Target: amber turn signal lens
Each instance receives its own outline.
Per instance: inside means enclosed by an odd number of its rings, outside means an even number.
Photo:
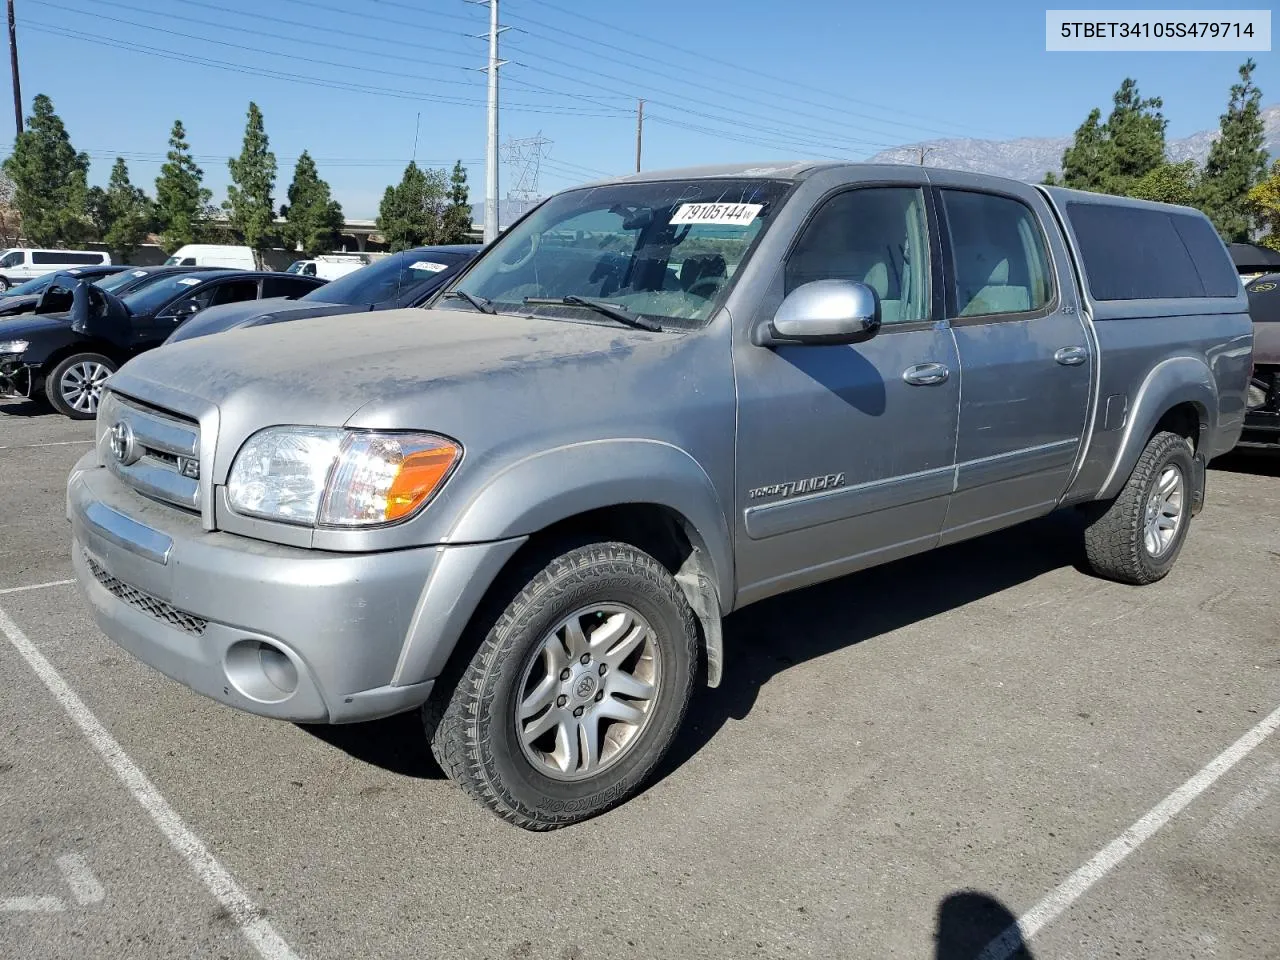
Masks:
[[[401,519],[415,510],[437,489],[462,452],[455,444],[443,443],[441,445],[409,454],[403,459],[386,495],[385,520],[390,521]]]

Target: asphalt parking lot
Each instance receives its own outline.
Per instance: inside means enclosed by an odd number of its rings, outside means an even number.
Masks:
[[[634,801],[585,825],[538,836],[498,822],[440,776],[411,719],[314,730],[234,713],[141,666],[97,633],[71,584],[62,484],[93,429],[20,404],[0,403],[0,937],[0,956],[18,958],[489,957],[507,960],[710,957],[934,958],[1280,957],[1280,461],[1249,457],[1211,468],[1208,500],[1173,575],[1147,589],[1108,584],[1079,571],[1075,519],[1060,516],[755,606],[727,623],[725,686],[701,692],[688,728],[659,781]],[[1019,917],[1031,937],[999,938]]]

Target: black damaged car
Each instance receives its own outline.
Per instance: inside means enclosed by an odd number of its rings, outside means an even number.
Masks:
[[[95,417],[103,382],[131,357],[160,345],[180,324],[210,306],[273,297],[297,298],[325,283],[321,279],[280,273],[213,269],[194,272],[190,268],[164,275],[119,297],[93,284],[66,275],[48,286],[33,314],[0,322],[0,396],[15,396],[46,400],[57,410],[70,418],[86,420]]]
[[[12,316],[29,312],[36,308],[43,293],[56,277],[67,275],[97,283],[128,273],[131,267],[118,265],[92,265],[48,273],[12,287],[6,292],[0,293],[0,317]]]

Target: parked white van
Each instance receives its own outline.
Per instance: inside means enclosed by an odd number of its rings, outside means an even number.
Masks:
[[[7,291],[10,287],[52,272],[90,265],[110,265],[113,261],[108,253],[100,251],[12,248],[4,251],[0,259],[0,292]]]
[[[206,244],[187,244],[180,248],[165,261],[166,265],[219,267],[248,270],[259,270],[251,247],[245,246]]]
[[[370,262],[368,258],[357,255],[322,255],[312,259],[295,261],[286,272],[307,276],[312,276],[332,281],[361,268]]]

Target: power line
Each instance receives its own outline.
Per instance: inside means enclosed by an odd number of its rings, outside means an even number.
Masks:
[[[749,67],[711,55],[704,49],[696,50],[678,45],[669,41],[642,34],[629,27],[625,28],[590,16],[578,10],[571,10],[548,0],[534,0],[543,6],[568,15],[576,19],[589,22],[626,36],[632,40],[640,40],[695,57],[697,62],[710,62],[744,73],[756,79],[814,91],[832,101],[854,103],[870,108],[894,113],[900,117],[913,117],[942,125],[970,136],[971,131],[959,124],[901,110],[897,107],[849,97],[837,96],[812,85],[798,84],[792,79],[766,73],[758,69],[756,63]]]
[[[371,86],[236,64],[231,64],[188,55],[178,55],[165,50],[99,35],[87,34],[56,25],[25,19],[21,21],[26,28],[88,43],[135,52],[185,64],[194,64],[235,73],[281,80],[293,83],[403,100],[461,105],[471,105],[485,102],[474,99],[440,96],[405,90]],[[518,105],[512,112],[577,116],[593,116],[564,109]]]
[[[432,83],[454,84],[474,87],[474,83],[461,80],[451,80],[357,65],[316,59],[248,45],[204,37],[203,42],[245,51],[325,66],[331,66]],[[33,0],[40,6],[93,16],[99,19],[167,35],[187,38],[186,34],[156,26],[88,11],[45,0]],[[102,3],[135,10],[140,9],[110,0],[88,0],[88,2]],[[584,111],[569,107],[560,107],[568,115],[583,115]],[[206,21],[174,15],[176,19],[188,20],[209,25]],[[458,103],[475,103],[483,101],[459,99]],[[542,106],[516,103],[515,106]],[[318,44],[333,47],[342,48],[334,44]],[[25,24],[39,22],[23,20]]]

